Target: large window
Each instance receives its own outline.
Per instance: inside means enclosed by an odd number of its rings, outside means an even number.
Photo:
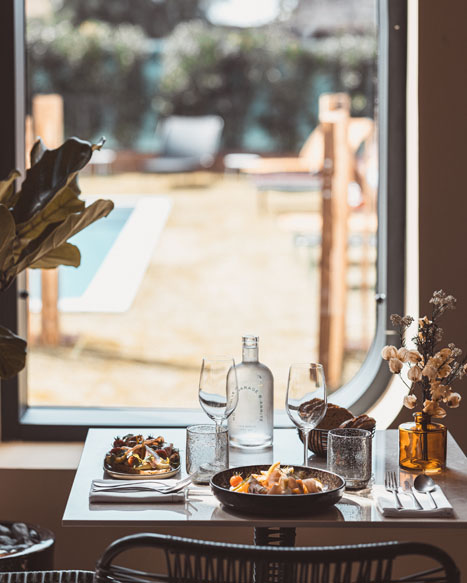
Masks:
[[[110,216],[82,232],[76,242],[82,252],[82,266],[50,272],[31,271],[1,300],[4,317],[29,337],[28,372],[2,387],[3,434],[9,437],[78,437],[88,425],[182,425],[199,416],[196,388],[201,358],[206,354],[229,353],[239,359],[242,333],[257,333],[260,337],[260,356],[275,376],[275,408],[282,411],[288,366],[296,360],[322,360],[334,401],[364,412],[380,395],[388,376],[380,369],[377,354],[385,341],[387,314],[401,310],[403,283],[403,228],[405,177],[405,76],[406,8],[404,1],[326,2],[269,2],[269,10],[256,13],[239,0],[179,3],[175,12],[164,2],[128,7],[126,2],[27,1],[23,41],[20,2],[2,8],[11,24],[16,17],[16,33],[2,58],[15,60],[16,76],[9,106],[16,104],[16,156],[9,164],[17,167],[24,148],[20,128],[25,127],[26,145],[40,134],[50,149],[72,134],[93,141],[105,134],[107,147],[94,158],[79,180],[84,199],[111,198],[117,206]],[[21,85],[23,59],[14,44],[25,47],[26,91]],[[29,297],[16,303],[16,295],[27,288]],[[18,109],[24,95],[25,113]]]

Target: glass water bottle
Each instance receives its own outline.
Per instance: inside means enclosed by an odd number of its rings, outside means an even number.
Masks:
[[[229,436],[231,445],[242,448],[261,448],[271,446],[273,437],[273,376],[268,367],[258,361],[258,337],[253,335],[243,335],[242,362],[236,366],[239,396],[238,404],[232,415],[228,418]]]

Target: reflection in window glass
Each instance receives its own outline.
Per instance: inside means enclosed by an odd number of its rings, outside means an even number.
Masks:
[[[226,353],[240,359],[242,334],[253,333],[260,335],[260,359],[272,369],[275,379],[275,406],[283,409],[288,367],[293,361],[322,361],[332,391],[353,377],[364,360],[375,331],[377,151],[376,146],[376,1],[300,0],[254,2],[243,0],[126,1],[96,2],[89,0],[28,0],[27,9],[28,105],[27,141],[40,134],[50,149],[72,134],[94,142],[105,135],[106,147],[95,155],[79,180],[84,199],[111,198],[117,206],[110,216],[83,231],[75,240],[83,255],[80,268],[63,267],[56,272],[29,271],[30,307],[29,403],[33,405],[196,407],[199,369],[203,355]]]

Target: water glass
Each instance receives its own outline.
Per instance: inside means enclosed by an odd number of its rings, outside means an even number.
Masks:
[[[228,428],[223,426],[216,428],[216,425],[195,425],[187,427],[186,440],[186,470],[188,474],[198,473],[194,480],[195,483],[208,483],[211,476],[215,473],[229,467]]]
[[[366,487],[371,477],[372,449],[372,441],[370,432],[362,429],[350,429],[337,428],[329,431],[328,436],[327,463],[328,470],[341,476],[345,481],[346,489],[361,489]]]

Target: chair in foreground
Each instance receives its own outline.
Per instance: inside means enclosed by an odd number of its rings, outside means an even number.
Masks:
[[[209,115],[205,116],[171,116],[161,122],[158,127],[158,131],[161,142],[161,151],[159,156],[146,161],[145,170],[149,172],[169,174],[191,172],[210,168],[214,163],[219,148],[221,135],[224,124],[222,118],[216,115]]]
[[[410,582],[455,583],[461,580],[456,565],[447,553],[437,547],[422,543],[389,542],[335,547],[280,547],[252,546],[200,541],[157,534],[137,534],[117,540],[108,547],[97,565],[95,583],[149,583],[155,581],[167,581],[171,583],[295,583],[381,583]],[[148,573],[114,565],[113,560],[124,551],[145,547],[162,549],[165,556],[166,573]],[[425,566],[416,573],[413,565],[419,563],[420,558]],[[402,570],[398,562],[404,563]]]

